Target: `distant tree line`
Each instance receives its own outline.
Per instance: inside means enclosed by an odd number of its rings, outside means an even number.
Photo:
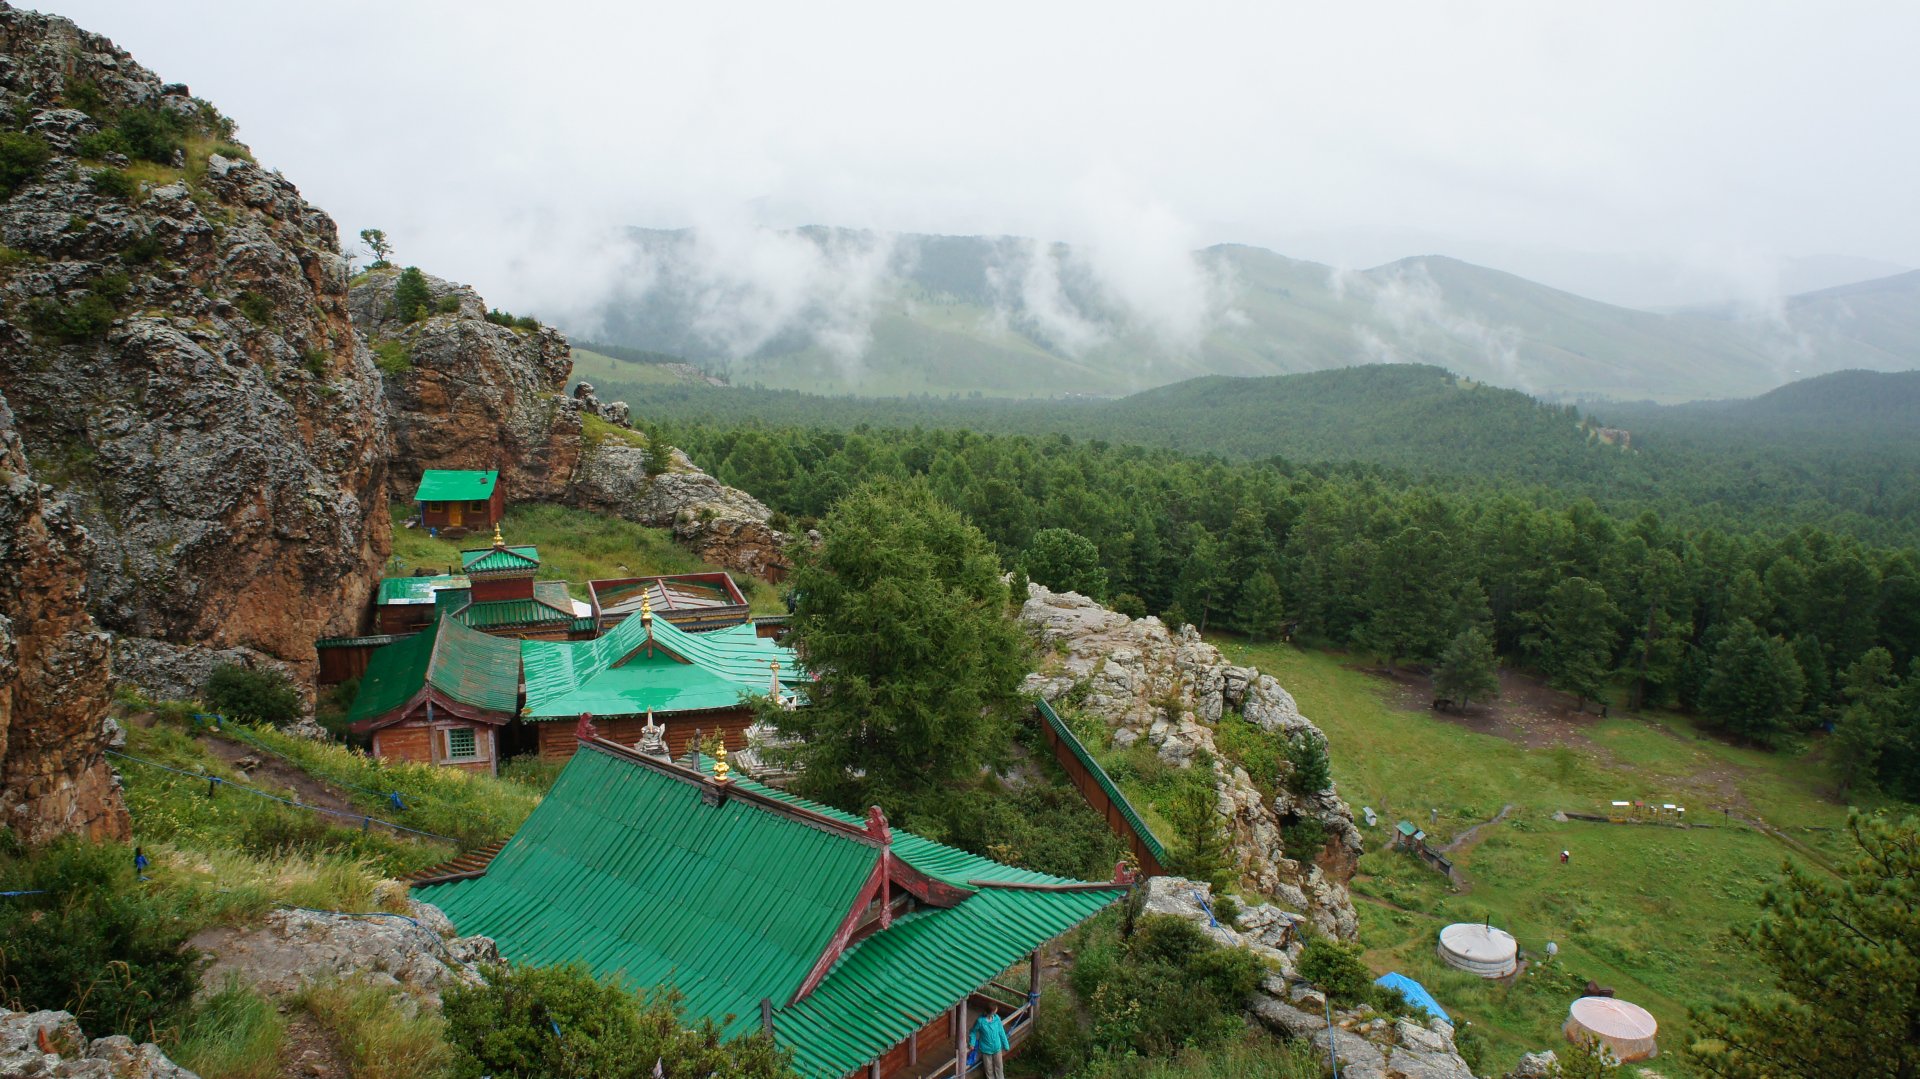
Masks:
[[[1358,469],[1225,462],[1067,438],[982,435],[963,431],[742,428],[672,424],[663,433],[731,484],[755,493],[799,528],[871,477],[922,477],[937,498],[966,515],[998,549],[1000,560],[1046,585],[1089,589],[1122,610],[1267,637],[1289,623],[1317,639],[1374,653],[1386,664],[1437,664],[1458,697],[1485,697],[1494,657],[1540,671],[1554,686],[1591,703],[1622,692],[1629,707],[1676,706],[1757,744],[1824,728],[1833,732],[1831,757],[1842,785],[1875,784],[1908,799],[1920,792],[1920,551],[1874,545],[1811,525],[1767,535],[1735,522],[1676,528],[1651,511],[1623,517],[1582,498],[1561,504],[1497,489],[1440,490]]]

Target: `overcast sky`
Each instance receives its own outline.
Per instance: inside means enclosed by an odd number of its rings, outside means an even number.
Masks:
[[[1725,2],[1091,3],[502,3],[491,0],[28,0],[106,34],[165,79],[183,81],[234,118],[262,163],[281,169],[350,236],[369,224],[386,228],[405,261],[472,282],[504,305],[553,306],[619,264],[601,245],[610,227],[820,223],[902,231],[1020,234],[1098,244],[1118,242],[1139,220],[1180,242],[1251,241],[1297,256],[1359,267],[1422,252],[1455,254],[1619,301],[1648,304],[1773,291],[1791,257],[1829,254],[1920,267],[1918,4]]]

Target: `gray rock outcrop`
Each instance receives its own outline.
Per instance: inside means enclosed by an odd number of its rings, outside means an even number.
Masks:
[[[87,600],[98,623],[119,638],[155,642],[115,665],[115,676],[169,696],[188,689],[142,657],[222,648],[311,671],[316,637],[349,631],[390,546],[383,496],[386,438],[373,359],[353,331],[346,304],[346,271],[333,223],[283,178],[254,164],[218,112],[161,81],[109,41],[60,19],[0,4],[0,116],[41,140],[49,159],[0,202],[0,243],[10,250],[0,274],[0,392],[9,400],[34,478],[54,487],[92,538]],[[117,116],[132,112],[159,114],[194,135],[166,162],[123,172],[124,154],[95,146],[83,160],[81,144]]]
[[[455,984],[480,984],[480,965],[500,960],[489,937],[458,937],[452,924],[437,907],[409,900],[409,917],[352,916],[288,909],[270,911],[261,926],[248,929],[219,927],[194,936],[191,946],[213,957],[201,980],[202,992],[216,990],[231,976],[267,996],[283,996],[320,982],[355,979],[371,984],[405,988],[438,1007],[440,990]]]
[[[1032,583],[1021,614],[1049,654],[1042,670],[1028,679],[1027,688],[1056,703],[1071,696],[1076,707],[1110,727],[1112,744],[1123,748],[1144,740],[1169,765],[1184,768],[1209,760],[1221,816],[1229,832],[1242,880],[1251,888],[1309,916],[1323,932],[1348,940],[1358,928],[1347,885],[1361,851],[1361,834],[1334,786],[1304,796],[1283,788],[1269,798],[1217,749],[1212,729],[1231,710],[1279,738],[1310,738],[1325,744],[1325,735],[1301,714],[1292,696],[1271,677],[1252,668],[1232,666],[1189,625],[1173,633],[1156,618],[1131,619],[1076,593],[1056,593]],[[1308,851],[1285,850],[1282,826],[1303,817],[1319,821],[1327,838],[1323,847]]]
[[[0,1075],[54,1079],[197,1079],[196,1074],[173,1063],[153,1042],[137,1044],[123,1034],[88,1040],[72,1015],[64,1011],[13,1012],[0,1007]]]

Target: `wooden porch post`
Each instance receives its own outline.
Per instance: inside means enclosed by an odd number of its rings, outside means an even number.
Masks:
[[[918,1065],[918,1044],[920,1037],[920,1030],[915,1030],[909,1037],[907,1043],[907,1060],[909,1065]]]
[[[968,1027],[969,999],[963,997],[956,1009],[956,1078],[963,1079],[967,1074],[966,1064],[968,1049]]]
[[[881,1059],[877,1057],[870,1062],[869,1069],[869,1075],[870,1079],[881,1079]]]

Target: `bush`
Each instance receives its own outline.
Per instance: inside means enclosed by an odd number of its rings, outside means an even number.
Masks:
[[[1090,1039],[1095,1051],[1165,1055],[1185,1045],[1203,1046],[1225,1041],[1244,1028],[1240,1012],[1244,997],[1256,987],[1266,970],[1257,957],[1242,949],[1221,947],[1185,919],[1160,914],[1140,917],[1131,939],[1121,939],[1114,916],[1105,914],[1083,931],[1079,956],[1069,980],[1091,1019]]]
[[[402,341],[383,341],[374,345],[375,365],[382,373],[392,376],[401,375],[413,368],[413,362],[409,349]]]
[[[122,261],[128,264],[143,264],[151,261],[159,256],[163,249],[163,245],[159,238],[151,233],[143,233],[129,244],[121,254]]]
[[[788,1053],[761,1034],[722,1043],[717,1026],[710,1021],[684,1027],[677,994],[652,990],[642,999],[612,980],[597,979],[583,964],[486,968],[484,985],[455,987],[443,997],[443,1009],[455,1055],[452,1073],[461,1079],[590,1075],[607,1079],[641,1079],[652,1074],[656,1059],[669,1076],[720,1074],[750,1079],[793,1076]]]
[[[140,184],[125,171],[109,168],[95,171],[89,178],[90,187],[97,194],[130,202],[136,201],[140,191]]]
[[[395,317],[410,321],[424,321],[434,302],[431,292],[424,275],[417,267],[407,267],[397,276],[390,314]]]
[[[1320,989],[1336,1002],[1348,1004],[1372,1002],[1373,977],[1361,959],[1358,945],[1344,944],[1325,937],[1316,936],[1306,942],[1297,967],[1299,975]]]
[[[451,293],[440,298],[435,305],[436,312],[445,314],[450,313],[457,313],[460,309],[460,300],[458,296]]]
[[[9,198],[24,184],[36,177],[52,156],[51,148],[44,138],[34,133],[16,132],[0,132],[0,198]]]
[[[272,317],[274,309],[273,301],[265,295],[251,291],[244,291],[236,297],[236,305],[249,320],[260,326],[268,325]]]
[[[92,1037],[118,1033],[149,1041],[173,1026],[197,985],[200,958],[185,947],[191,928],[179,909],[166,897],[143,890],[135,878],[131,851],[118,845],[63,840],[33,855],[0,861],[0,890],[44,893],[9,897],[0,908],[0,1001],[13,1010],[69,1010]]]
[[[329,356],[324,349],[312,348],[304,351],[302,355],[303,365],[309,374],[316,380],[324,381],[327,377]]]
[[[230,664],[221,664],[213,670],[203,691],[203,700],[209,710],[222,715],[272,724],[278,726],[298,718],[304,713],[304,700],[284,674],[268,668],[252,669]]]
[[[1311,795],[1327,789],[1333,783],[1330,761],[1324,741],[1309,734],[1302,734],[1292,740],[1287,754],[1293,768],[1288,778],[1288,788],[1296,794]]]
[[[1290,819],[1283,820],[1281,824],[1283,847],[1288,857],[1303,861],[1310,861],[1326,844],[1328,835],[1325,823],[1319,818],[1302,815],[1290,815]]]
[[[71,343],[76,343],[103,337],[118,316],[118,310],[110,299],[96,293],[90,293],[70,304],[48,299],[35,300],[28,305],[27,315],[30,326],[37,333]]]

